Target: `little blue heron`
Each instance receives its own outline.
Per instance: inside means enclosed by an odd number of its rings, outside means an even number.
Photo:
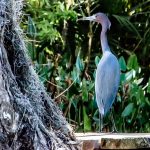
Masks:
[[[120,79],[120,68],[119,63],[116,57],[111,53],[110,48],[108,44],[107,38],[107,34],[106,33],[108,29],[110,29],[111,24],[108,18],[105,14],[101,13],[97,13],[97,14],[88,17],[84,17],[78,20],[87,20],[96,22],[101,24],[102,26],[102,30],[100,36],[101,46],[103,55],[97,67],[96,74],[95,83],[95,87],[96,101],[98,106],[100,117],[100,132],[102,131],[103,125],[103,118],[110,109],[111,108],[116,96],[118,90]]]

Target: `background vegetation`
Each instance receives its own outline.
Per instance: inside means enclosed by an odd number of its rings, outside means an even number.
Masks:
[[[66,0],[64,1],[60,0],[56,1],[52,0],[27,0],[27,3],[24,8],[25,14],[23,18],[22,24],[24,31],[28,38],[27,43],[28,49],[34,65],[41,80],[46,86],[47,90],[58,104],[62,110],[69,123],[73,126],[76,131],[94,131],[98,130],[98,112],[95,100],[94,86],[95,70],[98,63],[101,57],[101,48],[99,40],[99,36],[101,28],[99,25],[87,21],[83,22],[77,22],[78,18],[96,13],[100,11],[106,13],[110,18],[112,25],[108,35],[109,44],[113,53],[117,54],[121,68],[121,80],[119,89],[113,109],[114,118],[118,131],[123,132],[150,132],[150,62],[149,64],[150,57],[149,53],[150,47],[150,27],[149,23],[150,19],[150,0],[103,0]],[[110,114],[105,117],[105,130],[111,130]]]

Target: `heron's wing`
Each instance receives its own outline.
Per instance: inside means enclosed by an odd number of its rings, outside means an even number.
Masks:
[[[114,55],[113,56],[105,57],[103,57],[99,64],[96,72],[95,89],[96,95],[96,99],[99,109],[100,113],[104,114],[102,115],[106,114],[111,107],[113,103],[116,96],[116,95],[118,88],[120,77],[120,70],[119,66],[118,61]]]

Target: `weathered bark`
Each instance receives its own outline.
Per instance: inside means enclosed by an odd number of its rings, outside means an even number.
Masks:
[[[19,26],[21,14],[22,4],[22,0],[0,0],[0,149],[25,149],[46,150],[53,149],[55,150],[61,148],[65,150],[73,149],[79,149],[79,148],[73,133],[72,130],[59,109],[50,97],[46,92],[44,87],[34,70],[31,62],[27,55],[26,48],[23,38],[21,30]]]

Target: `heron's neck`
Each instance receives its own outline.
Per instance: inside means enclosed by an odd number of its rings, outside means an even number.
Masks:
[[[103,54],[107,51],[111,51],[110,50],[108,43],[107,36],[106,32],[107,34],[107,29],[103,29],[105,28],[102,26],[102,30],[100,36],[101,42],[101,46]]]

